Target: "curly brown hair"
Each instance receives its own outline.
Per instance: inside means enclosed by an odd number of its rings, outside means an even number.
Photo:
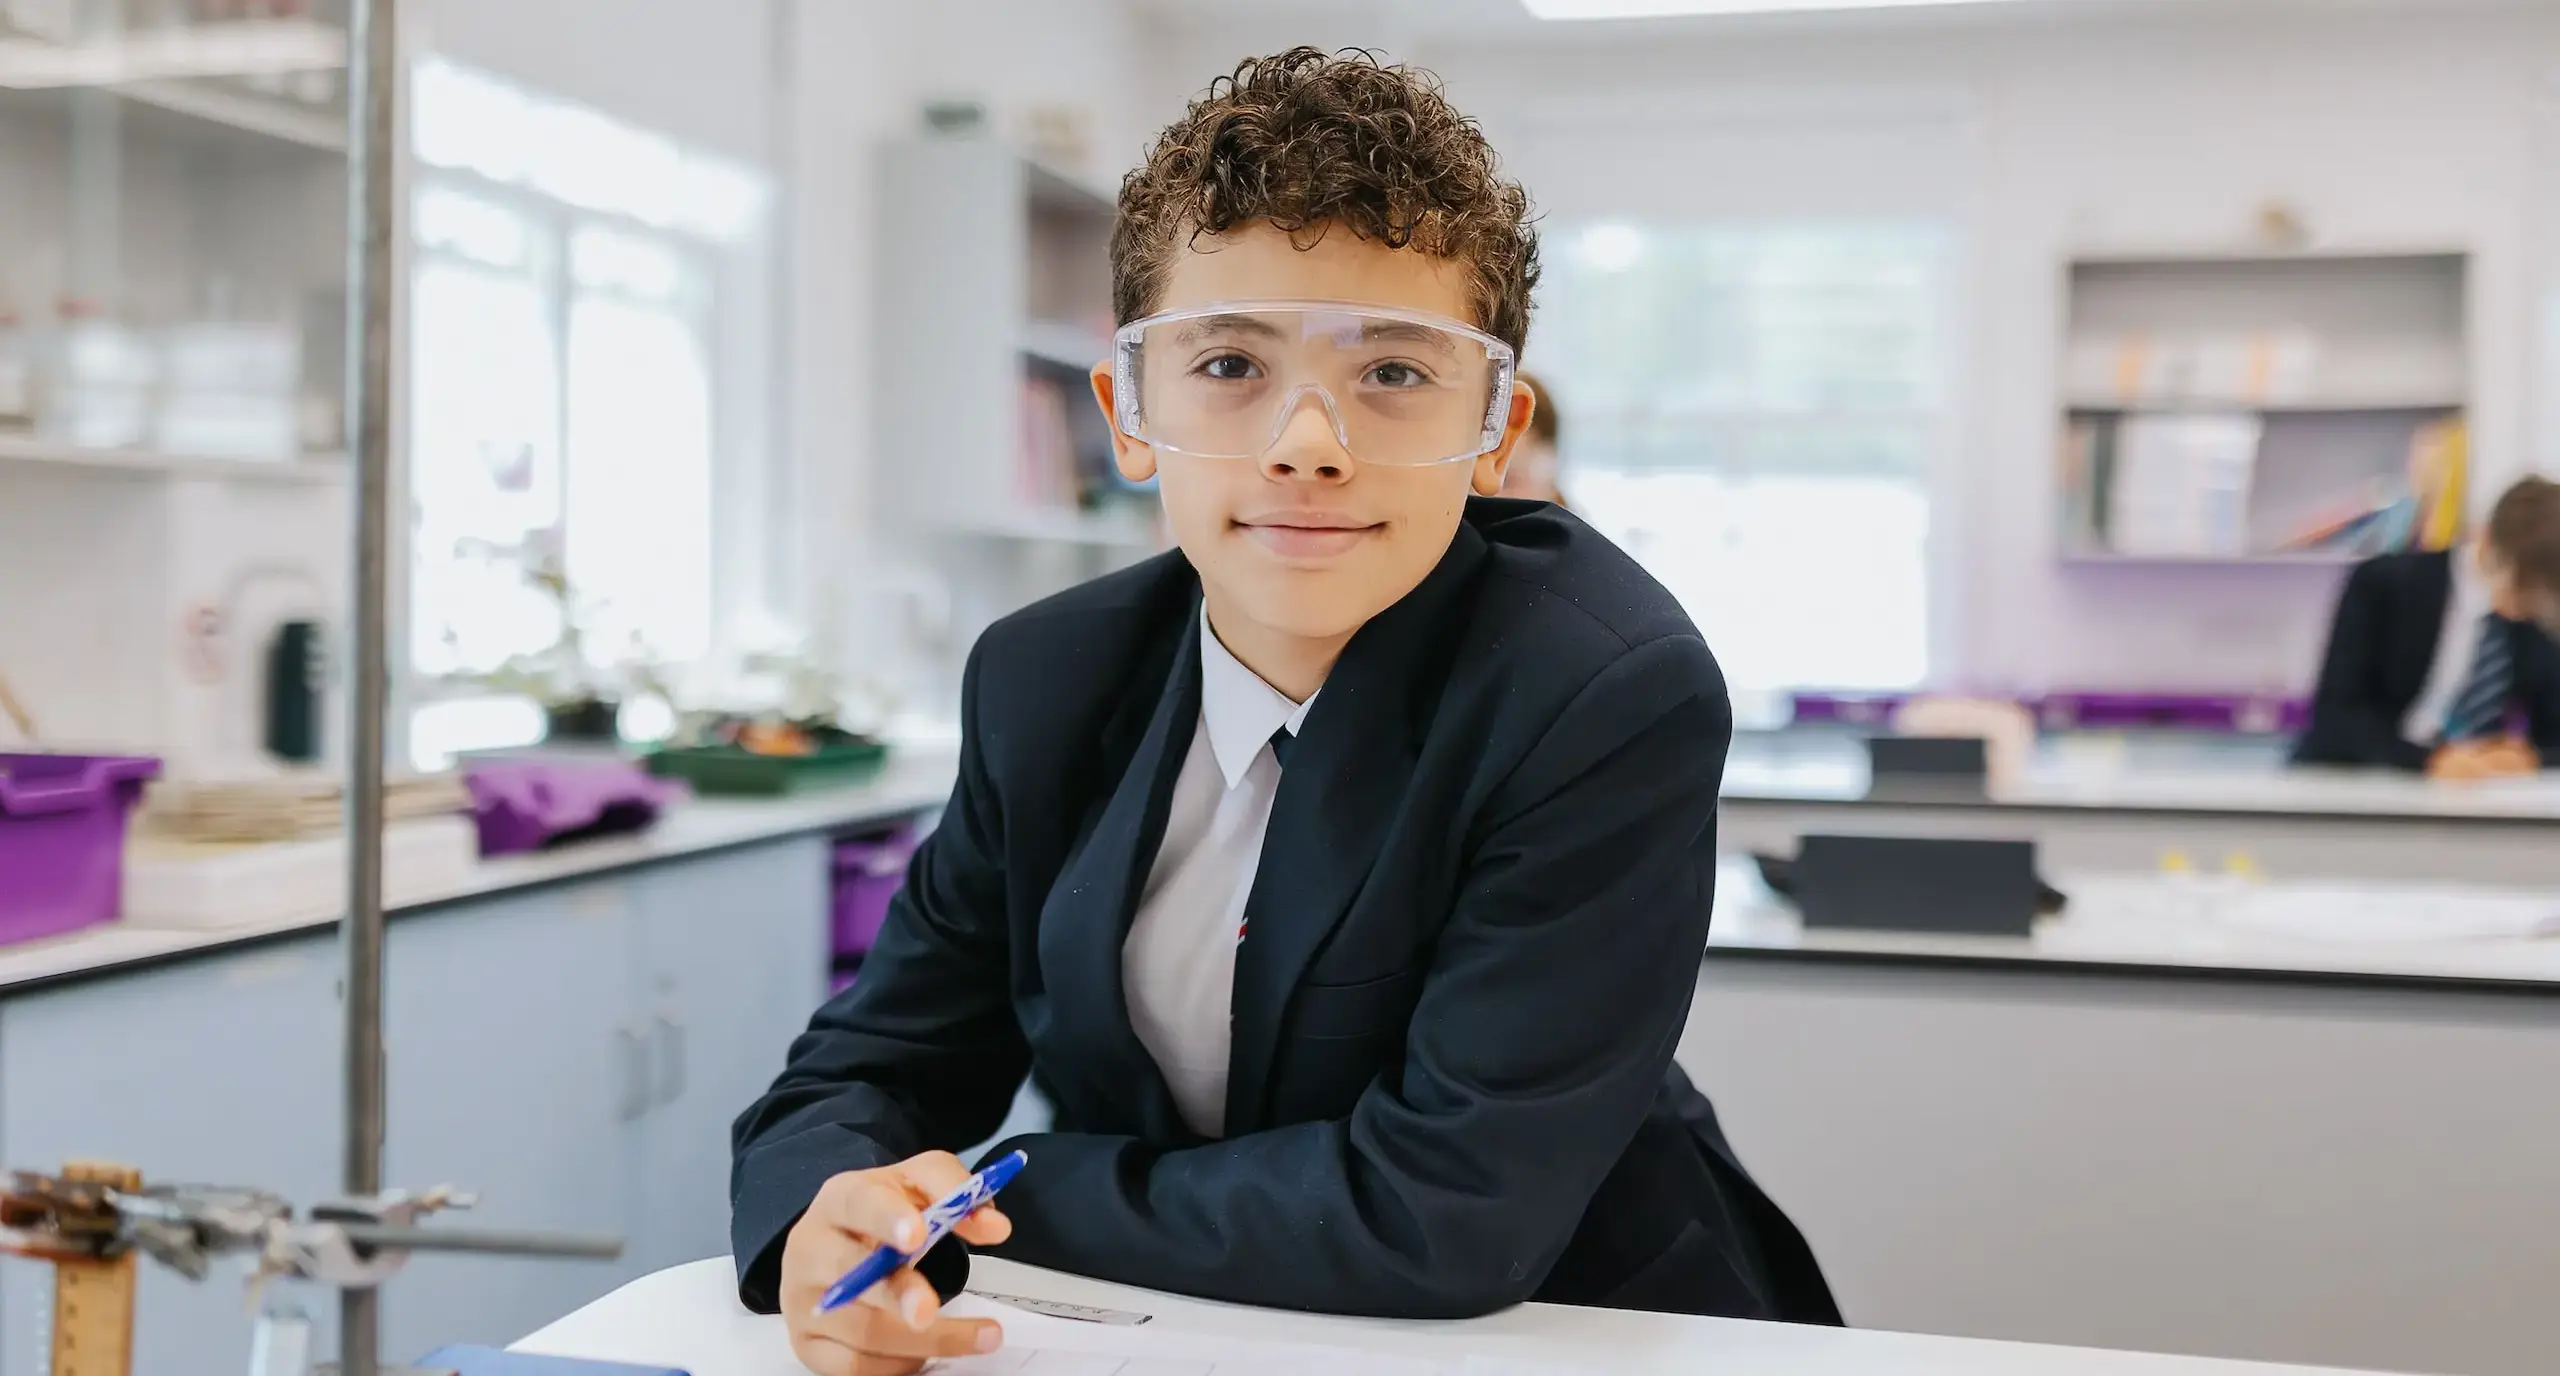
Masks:
[[[2492,507],[2485,531],[2488,544],[2507,565],[2527,593],[2542,598],[2560,598],[2560,484],[2537,476],[2526,476],[2507,489]]]
[[[1265,222],[1308,244],[1335,226],[1391,248],[1410,248],[1466,266],[1476,325],[1520,351],[1525,341],[1540,263],[1528,196],[1504,176],[1479,127],[1450,104],[1437,77],[1354,48],[1334,54],[1304,46],[1243,62],[1213,83],[1158,139],[1121,185],[1111,252],[1115,312],[1123,325],[1155,311],[1178,243]]]

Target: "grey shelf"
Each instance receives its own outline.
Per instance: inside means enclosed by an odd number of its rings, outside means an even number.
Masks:
[[[348,468],[344,454],[308,455],[296,460],[276,461],[185,455],[138,449],[90,449],[30,437],[0,435],[0,471],[12,470],[88,474],[109,478],[162,480],[192,478],[248,483],[306,484],[344,481]]]
[[[2222,555],[2143,555],[2101,550],[2068,550],[2059,559],[2065,566],[2170,567],[2299,567],[2332,568],[2355,564],[2371,556],[2361,553],[2341,551],[2316,551]]]

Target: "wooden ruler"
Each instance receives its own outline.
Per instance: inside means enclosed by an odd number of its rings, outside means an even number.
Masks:
[[[130,1252],[110,1260],[69,1258],[56,1261],[50,1376],[132,1376],[137,1258]],[[65,1165],[63,1180],[102,1185],[127,1192],[141,1189],[139,1170],[97,1162],[76,1162]]]

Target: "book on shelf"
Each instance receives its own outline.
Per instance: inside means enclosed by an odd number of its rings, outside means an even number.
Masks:
[[[2467,425],[2457,416],[2421,424],[2412,434],[2408,459],[2401,476],[2371,479],[2361,490],[2326,506],[2299,524],[2279,544],[2285,552],[2328,551],[2366,556],[2412,550],[2438,551],[2450,548],[2463,536],[2468,464]]]
[[[2162,557],[2228,557],[2247,553],[2249,499],[2264,422],[2249,414],[2140,415],[2125,419],[2118,428],[2108,491],[2107,532],[2109,547],[2121,554]]]
[[[1022,381],[1019,448],[1016,456],[1014,498],[1022,506],[1033,509],[1073,509],[1077,504],[1080,483],[1066,390],[1053,380],[1028,376]]]

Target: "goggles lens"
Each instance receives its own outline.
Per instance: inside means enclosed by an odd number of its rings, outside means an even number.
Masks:
[[[1511,388],[1513,361],[1507,345],[1459,323],[1427,314],[1314,303],[1254,303],[1169,313],[1132,323],[1117,334],[1116,365],[1121,430],[1147,443],[1202,457],[1252,459],[1268,451],[1302,408],[1315,404],[1343,447],[1360,463],[1411,466],[1471,459],[1499,443]]]

